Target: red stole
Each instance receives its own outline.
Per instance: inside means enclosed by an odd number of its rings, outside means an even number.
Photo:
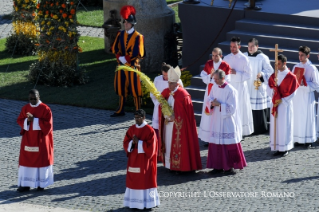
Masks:
[[[41,103],[36,107],[31,107],[29,103],[23,107],[17,120],[17,124],[18,123],[22,129],[20,134],[22,135],[22,140],[20,150],[19,165],[29,167],[39,168],[40,167],[45,167],[53,164],[53,128],[53,123],[52,114],[50,109],[45,103]],[[24,125],[24,121],[27,117],[25,113],[30,112],[35,118],[39,118],[39,125],[42,130],[33,130],[33,122],[30,123],[29,128],[29,132],[23,129]],[[38,147],[39,150],[35,152],[28,150],[28,147]]]
[[[294,92],[295,92],[299,85],[298,83],[295,75],[289,71],[279,86],[276,86],[275,83],[275,73],[273,73],[269,79],[269,87],[273,89],[274,90],[274,94],[272,100],[273,106],[272,111],[272,115],[277,118],[277,114],[278,106],[282,101],[281,99],[286,97],[290,95]]]
[[[175,119],[173,127],[172,139],[170,157],[170,169],[178,171],[189,171],[202,169],[200,154],[199,144],[194,114],[193,105],[189,93],[183,88],[179,87],[173,94],[174,100],[174,113]],[[162,114],[161,107],[159,107],[159,148],[161,148],[161,152],[165,151],[163,146],[165,137],[163,130],[165,123],[165,119]],[[163,96],[166,100],[169,98],[171,91],[167,88],[162,91]],[[162,158],[164,164],[166,159]],[[160,155],[163,157],[163,154]]]
[[[224,61],[222,61],[218,68],[219,69],[223,70],[227,76],[228,75],[231,73],[231,68],[228,63],[227,63]],[[212,60],[208,60],[210,61],[207,61],[205,65],[204,70],[208,75],[212,73],[211,72],[214,67],[214,61]],[[213,85],[213,83],[209,83],[208,86],[208,90],[207,94],[209,97],[211,89]],[[205,109],[205,112],[208,116],[209,114],[209,109],[207,106]]]
[[[141,128],[137,128],[136,125],[132,125],[127,131],[124,139],[123,146],[128,158],[127,168],[126,183],[126,187],[132,189],[148,189],[157,187],[157,179],[156,181],[157,173],[157,140],[156,135],[154,130],[151,126],[147,125]],[[127,151],[129,144],[133,137],[134,134],[138,139],[143,141],[143,149],[145,153],[138,153],[138,145],[134,147],[132,151],[130,152]]]

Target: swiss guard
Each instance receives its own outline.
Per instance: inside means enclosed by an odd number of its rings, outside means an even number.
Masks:
[[[139,69],[139,60],[144,57],[145,52],[144,45],[144,39],[143,35],[139,33],[134,29],[134,25],[137,23],[135,15],[137,10],[132,6],[128,5],[122,7],[120,13],[123,19],[124,29],[123,31],[119,31],[115,40],[112,47],[112,51],[116,56],[119,65],[124,65],[129,66],[136,69]],[[140,80],[138,75],[134,72],[120,70],[115,73],[114,84],[115,91],[119,97],[119,107],[111,117],[124,116],[125,114],[124,109],[126,97],[130,94],[134,97],[134,102],[136,110],[140,109],[142,97],[142,89]]]

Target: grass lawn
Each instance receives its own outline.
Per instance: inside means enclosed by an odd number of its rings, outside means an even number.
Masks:
[[[88,9],[88,13],[81,5],[79,8],[79,9],[76,14],[77,15],[77,19],[81,26],[82,25],[87,26],[102,27],[102,26],[104,22],[104,15],[103,8],[99,7],[85,7]]]
[[[90,79],[89,80],[89,84],[65,88],[66,87],[51,87],[40,85],[36,86],[40,93],[42,102],[49,103],[95,108],[115,110],[118,104],[118,96],[115,94],[113,85],[114,73],[116,65],[117,65],[115,57],[104,52],[104,41],[102,38],[80,37],[79,45],[83,48],[83,53],[79,54],[80,65],[85,68]],[[34,87],[27,79],[29,65],[37,60],[37,56],[32,56],[24,57],[16,56],[12,59],[10,54],[6,53],[4,49],[5,39],[0,39],[0,98],[20,100],[24,100],[27,101],[28,91]],[[133,103],[130,100],[128,103],[131,107],[127,107],[126,111],[134,111]],[[144,108],[148,113],[152,113],[152,108]],[[154,73],[149,75],[152,79],[158,74]],[[6,71],[8,65],[10,65],[8,71]]]
[[[183,0],[166,0],[167,4],[173,4],[171,3],[181,2]]]

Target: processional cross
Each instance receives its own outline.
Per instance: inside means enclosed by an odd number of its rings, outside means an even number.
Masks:
[[[270,49],[270,51],[275,52],[275,86],[278,86],[277,81],[278,81],[277,77],[278,73],[278,52],[283,52],[283,50],[279,49],[278,48],[278,44],[275,44],[275,49]],[[274,117],[274,150],[276,150],[276,120],[278,111]]]

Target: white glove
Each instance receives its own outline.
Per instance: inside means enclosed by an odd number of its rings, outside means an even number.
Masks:
[[[125,58],[125,56],[120,56],[119,59],[122,64],[126,64],[127,62]]]

